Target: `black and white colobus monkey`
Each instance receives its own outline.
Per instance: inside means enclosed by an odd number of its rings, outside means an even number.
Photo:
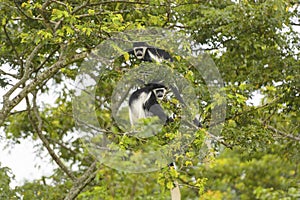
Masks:
[[[153,115],[158,116],[160,120],[164,123],[174,120],[168,117],[160,105],[157,100],[163,97],[167,87],[161,84],[151,83],[146,85],[142,88],[137,90],[130,96],[129,101],[129,109],[130,121],[133,126],[136,121],[141,118],[145,118]],[[129,51],[128,53],[135,56],[138,60],[149,62],[162,62],[163,60],[167,60],[173,62],[172,58],[168,52],[164,50],[150,46],[144,42],[137,42],[133,44],[133,50]],[[174,188],[171,189],[171,196],[172,200],[180,200],[181,196],[180,189],[177,181],[174,181]],[[183,105],[185,104],[177,88],[172,86],[170,87],[174,94]],[[174,162],[169,164],[169,167],[174,167],[176,170],[176,166]]]
[[[142,61],[151,62],[155,61],[158,62],[162,62],[163,60],[167,60],[173,63],[173,59],[170,54],[166,51],[149,45],[145,42],[134,42],[133,45],[133,49],[127,52],[132,55],[133,55],[138,59]],[[178,90],[175,86],[170,86],[170,88],[175,96],[179,101],[184,108],[186,105]],[[201,127],[201,125],[200,121],[196,118],[192,121],[196,127]]]
[[[162,84],[158,83],[148,83],[143,87],[139,89],[132,93],[129,99],[129,113],[130,121],[131,125],[134,125],[139,119],[144,118],[155,116],[158,116],[160,120],[164,123],[169,123],[167,122],[173,121],[173,119],[167,116],[157,100],[161,100],[165,95],[167,87]]]
[[[133,43],[133,50],[132,50],[127,53],[135,55],[137,59],[144,61],[151,62],[161,62],[164,60],[168,60],[172,62],[173,62],[173,60],[169,53],[167,51],[151,46],[144,42],[137,42]]]
[[[130,122],[133,126],[139,119],[154,116],[158,116],[160,120],[164,123],[172,122],[174,120],[167,116],[157,100],[161,99],[165,96],[166,88],[163,84],[155,83],[148,83],[150,84],[145,84],[145,86],[137,90],[130,95],[129,102],[129,112]],[[181,200],[181,195],[178,183],[177,181],[174,181],[174,188],[171,189],[171,196],[172,200]],[[174,167],[176,170],[176,166],[174,162],[169,164],[169,167]]]

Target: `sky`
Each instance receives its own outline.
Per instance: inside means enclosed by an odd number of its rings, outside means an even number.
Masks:
[[[50,156],[44,151],[42,158],[36,156],[35,150],[34,146],[40,143],[39,141],[34,141],[30,139],[25,139],[27,140],[22,140],[20,144],[13,145],[9,148],[2,150],[6,146],[6,141],[0,139],[0,147],[1,151],[0,156],[0,163],[1,163],[0,167],[9,167],[15,176],[15,180],[9,185],[13,188],[16,186],[19,186],[23,184],[25,180],[31,181],[39,178],[43,176],[49,176],[53,171],[56,167],[51,160]],[[38,166],[39,163],[42,166]]]

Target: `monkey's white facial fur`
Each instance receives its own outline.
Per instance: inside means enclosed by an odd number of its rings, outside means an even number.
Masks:
[[[154,89],[153,91],[157,99],[162,100],[165,95],[166,91],[166,89],[164,88],[156,88],[158,89]]]
[[[148,47],[135,47],[133,48],[135,56],[139,59],[143,59],[145,55],[146,51]]]

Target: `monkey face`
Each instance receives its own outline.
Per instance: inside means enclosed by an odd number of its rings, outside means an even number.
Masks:
[[[143,59],[145,55],[146,51],[148,47],[135,47],[133,48],[135,56],[139,59]]]
[[[154,89],[153,91],[157,99],[161,100],[161,98],[162,100],[165,95],[166,89],[164,88],[156,88],[158,89]]]

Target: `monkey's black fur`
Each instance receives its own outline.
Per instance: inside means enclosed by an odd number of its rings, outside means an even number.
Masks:
[[[134,43],[133,44],[133,49],[135,49],[128,52],[128,53],[136,56],[137,57],[141,56],[142,57],[140,60],[148,62],[153,62],[155,58],[154,57],[164,60],[168,60],[173,63],[173,59],[167,51],[151,46],[144,42],[136,42]],[[152,55],[150,55],[151,53]],[[154,56],[152,57],[150,56]]]
[[[133,102],[138,100],[143,94],[149,96],[147,95],[151,95],[143,102],[143,108],[148,115],[149,116],[158,116],[160,120],[164,123],[172,122],[174,120],[167,116],[157,100],[157,98],[162,98],[164,93],[163,90],[167,88],[164,85],[156,83],[150,83],[144,85],[146,86],[137,90],[130,96],[129,101],[129,106],[132,106]],[[160,95],[161,93],[161,96],[157,96]],[[157,92],[157,94],[154,93]]]

